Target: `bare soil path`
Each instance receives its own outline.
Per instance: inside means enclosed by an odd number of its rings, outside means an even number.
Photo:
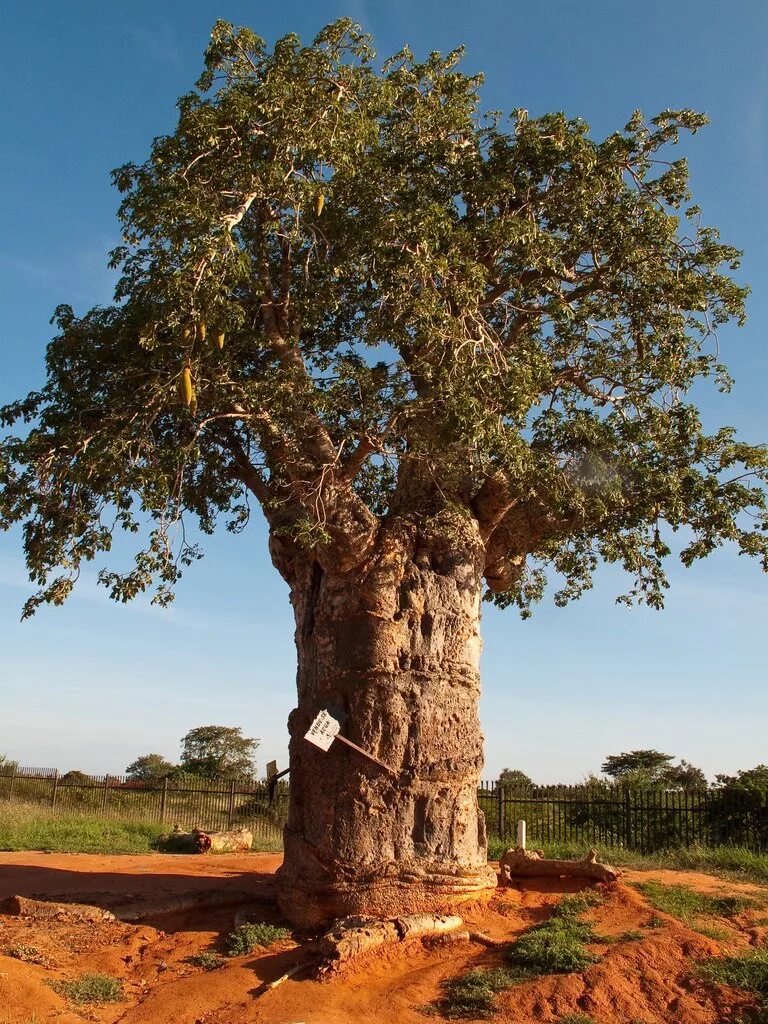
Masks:
[[[116,921],[33,920],[0,912],[0,1024],[82,1024],[83,1019],[104,1024],[364,1024],[427,1024],[424,1008],[439,996],[442,982],[472,967],[502,963],[502,952],[474,943],[412,943],[405,952],[399,946],[364,960],[342,976],[323,981],[300,976],[263,995],[256,995],[261,985],[308,958],[300,942],[287,940],[262,952],[228,960],[225,966],[208,972],[187,962],[191,954],[219,950],[239,908],[250,907],[255,920],[278,921],[271,902],[278,854],[242,854],[211,857],[169,855],[113,856],[76,854],[0,853],[0,902],[14,894],[47,901],[90,904],[114,912]],[[621,882],[600,887],[606,901],[588,914],[598,934],[619,937],[636,930],[642,938],[593,947],[600,960],[584,974],[556,975],[531,980],[498,996],[498,1024],[552,1024],[568,1013],[587,1013],[599,1024],[717,1024],[744,1000],[737,994],[701,984],[692,977],[691,964],[697,959],[764,943],[768,931],[752,911],[720,924],[727,938],[716,941],[649,907],[643,896],[625,883],[653,878],[671,884],[684,884],[708,893],[755,893],[759,888],[690,872],[626,872]],[[460,908],[468,927],[507,942],[546,917],[563,893],[583,888],[577,881],[531,879],[498,891],[492,899]],[[102,972],[124,980],[125,1001],[94,1007],[74,1007],[50,988],[49,980],[73,978],[85,972]],[[18,945],[35,947],[43,963],[28,963],[6,954]]]

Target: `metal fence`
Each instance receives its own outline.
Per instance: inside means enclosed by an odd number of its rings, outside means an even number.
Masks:
[[[267,783],[257,779],[211,780],[188,777],[151,782],[139,782],[123,776],[87,776],[80,772],[60,773],[54,770],[18,768],[14,772],[0,776],[0,801],[43,806],[55,814],[91,816],[104,820],[129,820],[168,825],[169,831],[175,824],[185,829],[199,827],[210,831],[248,826],[262,844],[278,846],[282,843],[282,829],[287,813],[287,785],[279,781],[271,794]]]
[[[722,789],[694,791],[631,789],[619,786],[563,786],[512,788],[490,782],[480,784],[478,802],[484,812],[489,836],[512,840],[518,819],[526,820],[529,846],[544,845],[619,847],[644,853],[681,847],[733,845],[768,852],[768,793]],[[288,782],[278,782],[271,793],[267,782],[253,778],[224,781],[185,777],[144,784],[123,776],[87,776],[75,771],[63,775],[52,770],[19,768],[12,774],[0,775],[0,801],[41,805],[61,814],[83,814],[107,820],[131,820],[212,830],[247,826],[260,844],[279,846],[287,814]]]
[[[732,845],[768,852],[768,793],[722,789],[687,791],[656,789],[632,789],[620,786],[564,786],[517,789],[493,783],[483,783],[479,791],[479,803],[485,814],[489,836],[513,838],[517,820],[526,820],[529,845],[556,844],[583,846],[619,847],[644,853],[683,847]]]

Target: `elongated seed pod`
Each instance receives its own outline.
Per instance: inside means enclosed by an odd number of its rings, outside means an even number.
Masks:
[[[205,341],[206,335],[206,325],[204,321],[201,321],[198,326],[197,331],[198,329],[198,336],[200,341]]]
[[[179,385],[181,401],[189,408],[194,398],[194,387],[193,387],[191,371],[189,367],[185,367],[182,372]]]
[[[215,337],[216,345],[220,350],[224,348],[225,335],[225,331],[218,331]]]
[[[182,335],[184,341],[189,340],[192,334],[192,329],[188,326],[183,329]]]
[[[319,193],[315,200],[315,212],[318,217],[321,214],[325,203],[325,198],[323,193]]]

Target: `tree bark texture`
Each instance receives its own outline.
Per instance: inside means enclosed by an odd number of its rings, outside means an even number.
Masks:
[[[485,823],[475,796],[482,762],[482,736],[478,717],[480,636],[479,629],[483,544],[472,520],[455,525],[449,535],[400,518],[384,523],[363,563],[336,567],[313,560],[286,562],[277,542],[272,555],[289,581],[296,622],[298,706],[289,716],[291,777],[289,814],[285,832],[285,861],[278,875],[280,908],[297,925],[310,927],[333,918],[361,914],[388,917],[453,908],[459,900],[495,885],[495,875],[487,865]],[[349,714],[341,733],[394,769],[394,776],[336,740],[326,754],[303,738],[321,705],[332,704]]]

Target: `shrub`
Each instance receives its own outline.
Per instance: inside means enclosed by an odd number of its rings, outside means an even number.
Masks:
[[[655,908],[676,917],[689,924],[696,916],[717,916],[731,918],[747,909],[763,906],[764,902],[760,898],[741,896],[711,896],[697,892],[684,885],[667,885],[654,881],[633,884]]]
[[[220,968],[226,963],[226,958],[220,954],[212,951],[207,951],[187,957],[187,962],[208,971]]]
[[[6,954],[11,957],[27,963],[36,964],[45,964],[45,958],[38,948],[32,945],[22,944],[17,945],[6,950]]]
[[[61,980],[49,982],[51,988],[59,994],[65,997],[71,1002],[79,1005],[118,1002],[123,999],[122,981],[102,974],[94,973],[86,973],[76,979],[68,981]]]
[[[460,977],[447,980],[443,985],[444,994],[442,998],[426,1009],[430,1013],[438,1013],[447,1019],[480,1018],[487,1018],[493,1015],[495,995],[521,980],[520,972],[502,968],[492,969],[475,969]]]
[[[261,947],[266,947],[289,936],[290,932],[288,929],[266,923],[261,922],[257,923],[246,923],[241,925],[229,934],[226,940],[227,955],[231,957],[246,955],[256,948]]]

